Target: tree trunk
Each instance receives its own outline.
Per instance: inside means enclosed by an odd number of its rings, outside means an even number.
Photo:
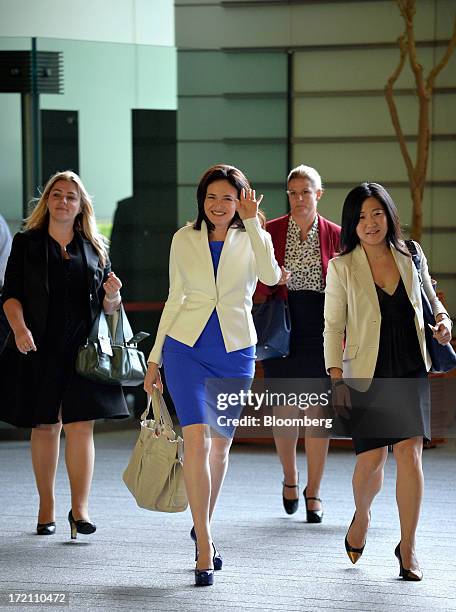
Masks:
[[[411,228],[410,237],[413,240],[420,242],[422,233],[423,217],[423,190],[420,185],[415,185],[417,186],[411,188],[411,194],[413,203]]]

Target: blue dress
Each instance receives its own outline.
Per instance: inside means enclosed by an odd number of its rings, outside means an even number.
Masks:
[[[216,379],[238,379],[229,385],[231,390],[246,391],[250,388],[255,369],[255,347],[253,346],[231,352],[226,351],[216,310],[215,307],[204,329],[192,348],[166,335],[163,350],[163,361],[166,383],[174,404],[179,421],[182,427],[193,424],[207,424],[224,436],[229,437],[233,435],[235,426],[226,423],[224,418],[223,425],[219,425],[218,418],[222,413],[230,418],[238,418],[244,406],[238,405],[230,406],[228,416],[226,409],[222,412],[217,406],[216,398],[212,392],[208,391],[207,384]],[[213,241],[209,243],[215,276],[224,243],[223,241]]]

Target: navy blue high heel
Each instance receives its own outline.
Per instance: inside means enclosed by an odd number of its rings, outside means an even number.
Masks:
[[[213,545],[214,553],[213,558],[214,570],[217,571],[221,570],[223,566],[223,559],[220,554],[217,550],[214,544]],[[197,544],[196,534],[193,526],[190,532],[190,538],[194,541],[195,545],[195,563],[198,557]]]
[[[210,586],[214,584],[214,570],[210,569],[205,570],[201,570],[195,569],[195,586]]]

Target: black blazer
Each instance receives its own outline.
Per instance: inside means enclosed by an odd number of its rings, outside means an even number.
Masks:
[[[48,267],[48,230],[28,230],[15,234],[5,273],[5,279],[2,294],[2,302],[14,297],[22,303],[25,323],[32,333],[36,345],[38,346],[43,338],[46,330],[49,300]],[[103,267],[93,246],[81,233],[76,231],[76,236],[87,267],[87,305],[91,327],[101,309],[105,293],[103,285],[111,268],[110,260]],[[13,335],[11,331],[7,344],[13,348],[15,344]]]

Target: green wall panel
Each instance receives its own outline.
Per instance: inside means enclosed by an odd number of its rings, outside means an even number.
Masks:
[[[203,98],[181,98],[179,102],[178,125],[180,139],[208,140],[220,140],[224,138],[283,138],[286,131],[286,102],[282,100],[268,99],[241,99]]]
[[[360,48],[348,50],[313,50],[296,52],[294,56],[294,69],[293,73],[294,87],[295,91],[367,90],[372,89],[383,89],[388,79],[397,66],[399,58],[399,49],[365,49]],[[419,48],[417,52],[420,61],[423,65],[425,74],[435,65],[435,61],[443,55],[445,49]],[[436,86],[456,86],[456,55],[453,55],[449,63],[440,74],[436,82]],[[407,62],[394,87],[403,88],[409,88],[414,86],[414,76]]]
[[[331,182],[348,181],[360,182],[364,180],[391,181],[400,181],[407,180],[405,166],[397,143],[365,143],[299,144],[294,146],[293,158],[299,162],[315,166],[326,179]],[[455,180],[456,141],[451,142],[437,142],[432,145],[432,152],[434,163],[433,180]],[[411,143],[409,148],[413,159],[415,153],[415,145]]]
[[[220,51],[184,51],[180,50],[178,57],[179,95],[201,94],[218,94],[231,92],[238,93],[273,92],[282,92],[286,91],[287,78],[286,73],[286,54],[282,52],[270,53],[224,53]]]
[[[224,8],[218,4],[208,5],[198,2],[192,6],[176,6],[176,39],[180,48],[265,47],[296,45],[312,45],[395,41],[401,32],[403,25],[396,3],[389,0],[374,2],[321,2],[312,2],[293,5],[288,3],[278,4]],[[454,14],[454,0],[419,0],[416,21],[416,39],[446,38],[450,36]]]
[[[396,136],[386,101],[383,97],[324,97],[323,93],[321,97],[295,97],[293,117],[294,121],[293,132],[295,137],[317,137]],[[433,133],[438,134],[452,134],[456,136],[456,89],[454,94],[435,95],[433,108],[431,112],[431,122]],[[404,133],[408,135],[413,135],[417,133],[418,113],[418,102],[415,96],[401,96],[396,98],[396,104]]]
[[[235,145],[220,143],[190,143],[180,142],[178,146],[178,168],[179,184],[188,183],[193,184],[197,182],[202,174],[208,167],[217,163],[225,163],[239,167],[243,171],[253,180],[260,182],[281,182],[286,174],[284,147],[280,145],[250,144]]]

